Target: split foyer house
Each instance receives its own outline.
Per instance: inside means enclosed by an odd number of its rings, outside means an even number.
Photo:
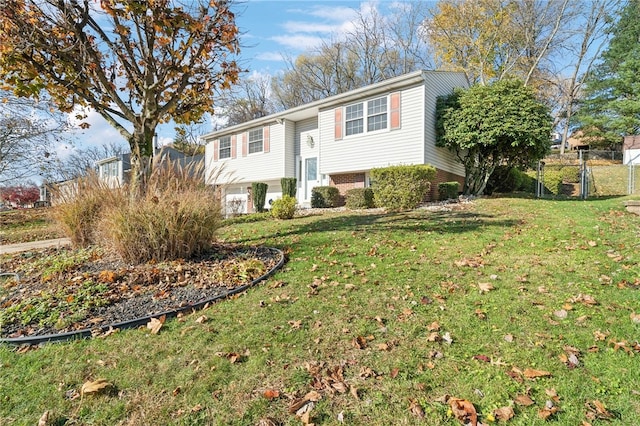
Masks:
[[[297,204],[310,206],[312,188],[322,185],[336,186],[343,195],[350,188],[366,187],[370,185],[369,171],[374,168],[396,165],[429,164],[437,168],[436,182],[457,180],[463,183],[464,169],[452,152],[435,146],[435,111],[437,97],[449,94],[457,87],[468,87],[468,82],[463,73],[432,71],[418,71],[386,80],[381,82],[210,133],[202,137],[206,143],[205,165],[207,177],[224,167],[224,173],[219,174],[215,183],[210,178],[207,183],[225,187],[225,199],[227,204],[243,205],[239,212],[252,212],[253,208],[250,192],[252,182],[263,182],[269,184],[265,207],[281,196],[280,178],[285,177],[297,177]]]

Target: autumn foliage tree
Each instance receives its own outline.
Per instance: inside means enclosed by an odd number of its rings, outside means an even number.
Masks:
[[[0,74],[5,86],[21,96],[36,97],[44,90],[48,92],[59,109],[65,112],[79,111],[78,107],[91,107],[120,132],[130,145],[132,166],[132,185],[135,190],[141,188],[147,164],[153,153],[153,138],[157,124],[173,120],[178,124],[196,121],[204,114],[213,110],[216,94],[237,82],[239,69],[233,57],[239,52],[238,31],[229,0],[194,0],[190,1],[166,0],[141,1],[137,0],[16,0],[3,2],[0,11]]]
[[[29,184],[24,184],[0,187],[0,199],[18,206],[24,206],[29,205],[39,200],[40,194],[39,189],[34,183],[27,183]]]

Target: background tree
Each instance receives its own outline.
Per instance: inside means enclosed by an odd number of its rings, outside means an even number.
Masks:
[[[430,11],[431,17],[425,21],[426,34],[436,57],[442,68],[464,72],[471,83],[487,84],[492,81],[515,77],[522,79],[525,85],[542,85],[550,73],[549,68],[550,59],[568,36],[575,9],[569,7],[569,0],[551,0],[541,1],[519,0],[515,1],[493,0],[442,0]]]
[[[557,101],[553,103],[557,106],[556,110],[554,127],[558,126],[561,131],[561,142],[560,153],[563,154],[573,123],[574,112],[583,90],[587,76],[590,75],[592,66],[609,38],[606,29],[612,15],[616,13],[620,5],[620,0],[593,0],[582,5],[576,15],[576,21],[580,22],[576,29],[574,35],[562,46],[566,56],[573,59],[567,68],[569,72],[568,76],[564,76],[560,73],[555,81]]]
[[[423,28],[421,24],[426,14],[425,2],[418,1],[393,4],[390,14],[383,15],[374,7],[358,11],[357,17],[353,22],[353,29],[344,35],[336,35],[330,40],[294,59],[289,58],[287,69],[273,80],[272,90],[278,109],[287,109],[337,94],[342,93],[413,71],[431,67],[431,56],[422,34]]]
[[[176,134],[173,142],[172,143],[172,147],[188,156],[200,155],[205,153],[205,146],[201,142],[200,136],[201,136],[208,132],[205,130],[203,121],[187,125],[180,125],[175,128]]]
[[[221,102],[221,107],[216,111],[216,115],[225,119],[228,126],[238,124],[268,115],[276,112],[274,104],[272,101],[271,84],[271,76],[259,74],[255,74],[240,79],[238,83],[231,91],[227,92]]]
[[[48,91],[59,108],[68,113],[77,105],[90,106],[121,133],[130,145],[132,166],[132,186],[137,189],[144,172],[142,160],[152,155],[155,128],[160,123],[172,119],[179,123],[188,123],[199,119],[204,113],[212,110],[216,92],[236,82],[239,70],[232,56],[238,53],[238,30],[228,0],[197,0],[186,2],[175,0],[157,0],[150,2],[131,0],[103,0],[98,3],[87,0],[20,0],[3,3],[0,13],[0,69],[3,80],[19,95],[36,97],[41,89]]]
[[[40,194],[39,188],[31,181],[16,185],[6,186],[0,187],[0,199],[20,207],[25,206],[29,206],[39,200]]]
[[[526,86],[519,80],[501,80],[486,86],[476,85],[466,90],[456,90],[451,96],[439,98],[437,106],[437,145],[454,151],[465,168],[465,178],[464,193],[473,195],[482,194],[489,178],[498,165],[516,166],[525,167],[542,158],[548,150],[551,127],[551,118],[547,107],[537,100],[532,89]]]
[[[613,145],[620,144],[622,135],[640,134],[640,2],[636,0],[629,0],[621,11],[619,19],[613,22],[610,28],[611,40],[609,45],[593,68],[593,72],[588,75],[584,92],[584,100],[581,104],[577,117],[581,128],[589,144]]]
[[[38,102],[28,99],[15,97],[10,92],[0,91],[0,184],[6,184],[18,182],[32,176],[46,172],[48,163],[50,162],[56,140],[61,140],[67,127],[64,117],[52,110],[52,105],[44,100]]]

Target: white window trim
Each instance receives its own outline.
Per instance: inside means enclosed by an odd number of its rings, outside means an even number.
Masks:
[[[362,137],[368,134],[372,134],[386,132],[390,131],[390,95],[387,95],[370,98],[362,101],[349,104],[344,106],[343,120],[344,138]],[[387,118],[386,123],[386,127],[381,129],[369,131],[368,128],[368,121],[369,117],[368,112],[368,102],[382,98],[386,98],[386,114]],[[347,135],[347,129],[346,108],[358,104],[362,104],[363,118],[362,116],[363,124],[363,132]],[[374,115],[380,115],[379,113]]]

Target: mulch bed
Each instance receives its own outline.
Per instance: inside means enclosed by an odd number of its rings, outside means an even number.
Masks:
[[[264,247],[249,247],[218,244],[210,251],[195,259],[156,263],[152,262],[139,265],[127,265],[117,258],[94,249],[84,255],[87,259],[77,264],[61,267],[62,259],[73,258],[75,251],[69,248],[47,249],[5,256],[0,259],[0,273],[19,273],[19,281],[12,277],[0,277],[0,338],[20,338],[49,335],[103,327],[195,305],[202,301],[225,295],[230,291],[246,285],[274,269],[282,259],[280,251]]]

